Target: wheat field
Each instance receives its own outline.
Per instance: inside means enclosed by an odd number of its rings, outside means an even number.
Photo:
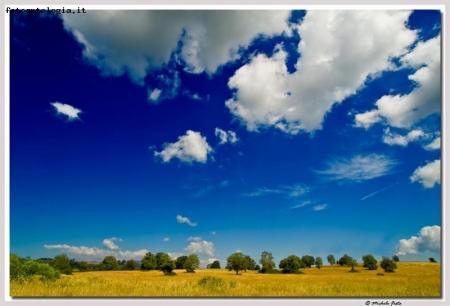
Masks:
[[[255,271],[244,272],[240,275],[236,275],[234,271],[210,269],[200,269],[193,273],[187,273],[183,270],[175,270],[177,276],[165,276],[159,271],[125,271],[75,272],[71,276],[64,275],[58,280],[54,282],[43,282],[36,279],[21,283],[14,281],[10,281],[10,296],[15,297],[436,297],[441,297],[441,264],[422,262],[397,262],[398,268],[395,273],[386,273],[381,269],[370,271],[361,266],[357,267],[358,273],[349,273],[349,267],[331,266],[325,266],[320,269],[314,268],[302,269],[305,274],[259,274]],[[216,278],[209,282],[200,281],[207,276]],[[381,272],[385,275],[376,275]]]

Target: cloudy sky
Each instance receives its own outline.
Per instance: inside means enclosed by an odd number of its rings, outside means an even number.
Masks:
[[[229,11],[121,11],[89,10],[84,14],[49,15],[12,13],[10,21],[10,250],[22,256],[51,257],[63,253],[76,259],[100,260],[108,254],[120,259],[141,259],[146,252],[167,252],[173,257],[196,252],[204,265],[218,258],[224,267],[227,257],[238,249],[258,261],[263,251],[273,252],[276,263],[290,254],[340,257],[345,253],[358,259],[369,252],[379,258],[398,254],[401,260],[425,260],[432,256],[440,260],[441,188],[441,15],[439,11],[374,10],[314,11],[253,10]]]

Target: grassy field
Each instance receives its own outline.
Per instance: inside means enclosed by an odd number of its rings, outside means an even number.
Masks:
[[[302,269],[306,274],[259,274],[254,271],[243,272],[241,276],[232,271],[208,269],[200,269],[193,273],[187,273],[183,270],[175,270],[177,276],[164,276],[160,271],[116,271],[75,273],[70,276],[63,275],[60,279],[54,282],[42,282],[36,279],[23,283],[12,281],[10,285],[10,296],[15,297],[122,297],[439,297],[441,293],[441,283],[440,264],[424,262],[398,262],[396,273],[386,273],[381,269],[374,271],[365,270],[362,266],[357,267],[359,273],[349,273],[349,267],[331,266],[325,266],[320,269],[314,268]],[[198,283],[201,279],[209,276],[221,279],[204,283]],[[378,276],[377,273],[383,273],[385,276]]]

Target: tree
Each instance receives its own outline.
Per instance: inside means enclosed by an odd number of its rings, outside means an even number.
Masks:
[[[338,260],[337,264],[338,263],[341,266],[349,266],[350,263],[352,259],[349,255],[345,254]]]
[[[331,254],[327,256],[327,261],[328,261],[330,265],[334,265],[336,262],[334,255]]]
[[[51,266],[58,270],[59,272],[63,274],[70,275],[72,274],[72,268],[70,262],[71,262],[69,258],[66,254],[61,254],[63,255],[58,255],[54,257],[53,261],[51,262]]]
[[[150,252],[147,252],[144,256],[141,261],[141,270],[155,270],[156,268],[156,259],[154,254]]]
[[[388,257],[384,257],[383,255],[382,261],[380,263],[381,268],[383,268],[385,272],[394,272],[394,269],[397,269],[397,265],[396,264],[393,260]]]
[[[166,258],[167,260],[166,254],[168,257],[168,254],[161,252],[159,252],[155,254],[156,268],[158,270],[160,270],[162,265],[165,261]]]
[[[358,264],[356,259],[354,259],[350,257],[350,259],[347,264],[347,265],[351,267],[350,273],[351,272],[356,272],[357,270],[353,268]]]
[[[429,260],[430,262],[434,263],[438,262],[432,257],[430,257]]]
[[[321,257],[316,257],[315,262],[315,266],[319,269],[323,266],[323,262]]]
[[[246,258],[241,252],[237,252],[230,255],[227,259],[227,266],[229,271],[233,271],[232,270],[236,271],[236,275],[238,275],[240,270],[241,271],[247,269],[248,263]]]
[[[175,268],[178,269],[184,269],[184,266],[186,261],[188,257],[184,255],[179,257],[175,260]]]
[[[399,257],[396,255],[395,254],[392,258],[393,261],[395,262],[399,262]]]
[[[273,257],[271,253],[266,251],[263,251],[259,262],[261,265],[261,273],[269,272],[273,270],[275,267],[276,266],[274,260],[273,262]]]
[[[135,270],[139,267],[136,262],[132,259],[131,259],[127,261],[126,261],[122,268],[124,270]]]
[[[245,270],[256,270],[255,265],[256,267],[256,263],[249,255],[245,255],[245,257],[247,261],[247,266]]]
[[[196,271],[194,270],[199,268],[200,261],[199,258],[196,254],[192,254],[188,256],[184,264],[184,268],[186,269],[186,272],[193,273]]]
[[[209,268],[214,269],[221,269],[220,264],[221,263],[217,260],[214,261],[214,262],[210,264]]]
[[[311,266],[315,264],[315,260],[313,256],[309,255],[306,255],[302,256],[301,260],[303,261],[306,266],[307,267],[311,268]]]
[[[362,256],[363,264],[364,262],[363,267],[367,268],[369,270],[377,270],[378,268],[377,261],[374,257],[373,255],[369,254],[367,255]]]
[[[81,262],[79,266],[79,272],[85,272],[89,270],[89,265],[85,262]]]
[[[115,257],[113,256],[106,256],[102,262],[101,266],[101,270],[118,270],[119,266],[117,261]]]
[[[157,253],[155,256],[157,267],[158,270],[160,270],[166,274],[172,274],[173,269],[175,269],[175,263],[168,254],[164,253]]]
[[[279,264],[279,268],[283,270],[283,273],[298,273],[300,268],[303,266],[304,267],[305,267],[305,263],[297,256],[295,255],[291,255],[286,258],[282,259]]]

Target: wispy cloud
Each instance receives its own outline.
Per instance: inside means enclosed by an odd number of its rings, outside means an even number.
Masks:
[[[171,241],[170,240],[170,238],[168,237],[166,237],[162,240],[165,242]]]
[[[239,139],[237,137],[236,133],[232,131],[225,131],[219,128],[216,128],[215,131],[215,135],[220,138],[220,140],[219,144],[224,144],[228,142],[234,144],[232,143],[236,143]]]
[[[185,217],[180,216],[182,215],[177,215],[176,218],[178,223],[185,223],[189,225],[190,226],[194,227],[198,224],[197,223],[191,222],[189,218]]]
[[[303,207],[308,205],[311,204],[311,201],[309,200],[305,201],[302,202],[302,203],[295,205],[291,207],[290,208],[290,209],[294,209]]]
[[[324,210],[327,206],[329,204],[323,204],[321,205],[317,205],[313,207],[314,212],[315,211],[319,211]]]
[[[390,174],[398,162],[384,155],[376,154],[370,154],[365,156],[357,155],[350,158],[343,158],[337,159],[327,162],[327,166],[325,170],[316,170],[316,173],[320,175],[327,180],[347,180],[359,182],[372,179]]]
[[[385,188],[381,188],[383,189],[378,190],[367,195],[360,199],[360,201],[366,200],[366,199],[371,197],[387,189]]]
[[[294,185],[290,186],[282,186],[278,188],[274,189],[263,188],[259,188],[253,192],[244,194],[244,196],[255,197],[263,196],[273,194],[277,194],[282,195],[288,197],[298,197],[303,195],[309,191],[309,187],[302,185]]]

